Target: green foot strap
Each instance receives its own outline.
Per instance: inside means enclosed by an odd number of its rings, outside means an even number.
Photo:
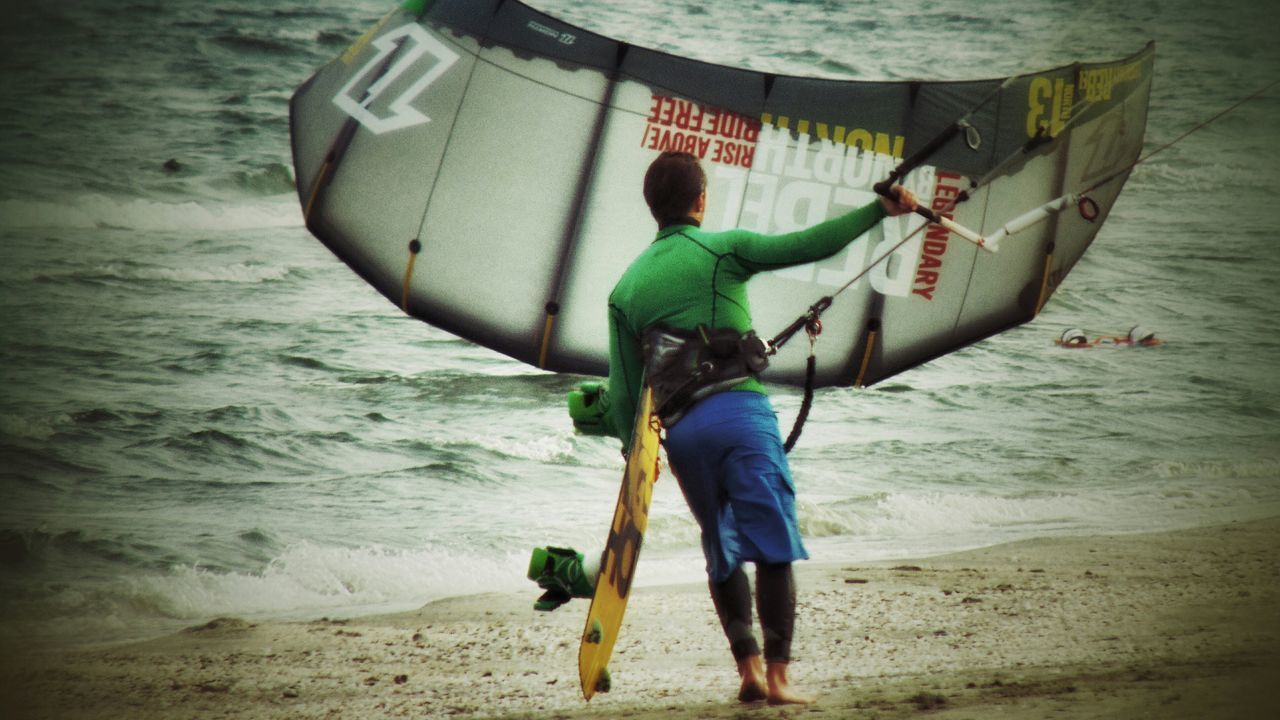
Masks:
[[[596,685],[596,692],[606,693],[610,692],[612,686],[611,679],[611,675],[607,667],[602,669]]]
[[[589,598],[594,595],[594,585],[587,576],[583,564],[583,555],[570,548],[548,547],[533,548],[528,570],[527,577],[547,592],[535,602],[535,609],[548,611],[553,610],[574,597]]]
[[[555,610],[573,598],[557,589],[552,589],[547,591],[535,601],[534,609],[538,611],[549,612]]]
[[[580,384],[579,388],[568,393],[568,411],[577,432],[588,435],[603,435],[617,437],[618,433],[612,428],[609,418],[609,400],[606,385],[598,382],[585,382]]]

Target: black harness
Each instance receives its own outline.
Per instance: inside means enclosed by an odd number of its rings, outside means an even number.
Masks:
[[[647,382],[653,390],[655,411],[665,428],[673,427],[697,401],[730,388],[759,374],[768,366],[768,346],[753,330],[743,334],[731,328],[709,329],[702,325],[691,331],[657,325],[646,330],[642,342]]]

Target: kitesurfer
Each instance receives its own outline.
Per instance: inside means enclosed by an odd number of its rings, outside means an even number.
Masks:
[[[1121,346],[1155,347],[1163,344],[1163,340],[1157,337],[1154,332],[1148,330],[1139,325],[1134,325],[1125,336],[1103,336],[1097,337],[1090,341],[1081,329],[1075,328],[1066,329],[1055,342],[1062,347],[1073,348],[1089,348],[1107,344]]]
[[[644,179],[643,195],[659,228],[654,242],[627,268],[609,297],[610,365],[607,422],[629,448],[633,416],[646,375],[666,431],[665,443],[669,464],[701,529],[711,595],[742,680],[740,701],[766,700],[776,704],[812,702],[791,687],[787,673],[795,612],[795,587],[791,561],[808,558],[798,530],[794,487],[775,415],[756,372],[763,367],[763,344],[754,336],[746,289],[749,278],[760,272],[813,262],[835,254],[886,217],[913,211],[917,202],[911,191],[895,186],[893,199],[878,199],[847,214],[797,232],[771,236],[742,230],[710,232],[700,228],[706,211],[706,176],[696,157],[688,153],[664,152],[651,164]],[[751,591],[742,563],[756,564],[756,601],[764,638],[763,657],[753,629]],[[693,379],[687,367],[717,367]]]
[[[1132,327],[1124,338],[1114,338],[1117,344],[1127,344],[1147,347],[1151,347],[1162,344],[1164,342],[1156,337],[1155,333],[1146,329],[1139,325],[1136,325]]]
[[[1077,328],[1069,328],[1062,333],[1056,343],[1062,346],[1073,348],[1090,347],[1093,345],[1083,331]]]

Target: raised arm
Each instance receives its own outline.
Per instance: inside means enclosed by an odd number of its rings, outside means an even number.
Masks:
[[[848,213],[799,231],[777,235],[769,235],[740,231],[735,239],[735,254],[744,266],[755,272],[814,262],[829,257],[869,230],[886,217],[911,212],[916,207],[916,200],[912,192],[895,185],[896,195],[892,198],[880,198]]]

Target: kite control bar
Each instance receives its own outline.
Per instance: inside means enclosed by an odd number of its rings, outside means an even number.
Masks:
[[[904,160],[892,171],[886,179],[874,185],[873,189],[878,195],[897,201],[897,194],[893,189],[896,183],[935,153],[939,149],[962,131],[966,132],[966,141],[975,130],[965,117],[950,125],[919,150]],[[917,207],[914,212],[931,223],[936,224],[990,252],[996,252],[998,247],[976,232],[940,215],[928,207]],[[977,140],[972,140],[971,145],[976,146]],[[959,199],[967,199],[966,195]]]
[[[887,178],[873,186],[873,190],[879,195],[897,201],[897,193],[892,189],[896,183],[925,161],[962,131],[966,132],[966,140],[975,148],[979,140],[971,139],[971,134],[977,135],[967,115],[949,126],[892,170]],[[991,252],[995,252],[998,248],[993,244],[988,242],[982,235],[938,214],[928,207],[917,207],[914,212],[931,223],[941,225],[949,231]],[[961,201],[968,196],[962,196]]]
[[[914,212],[934,224],[940,225],[949,231],[975,244],[979,247],[993,253],[999,250],[997,243],[966,227],[957,223],[951,219],[938,214],[928,207],[918,206]],[[877,194],[896,201],[897,197],[892,184],[898,171],[894,171],[889,179],[876,184],[873,188]]]

